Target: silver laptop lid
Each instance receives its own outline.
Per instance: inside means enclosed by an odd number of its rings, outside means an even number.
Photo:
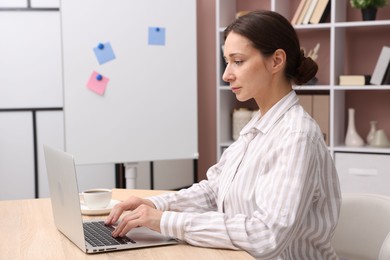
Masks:
[[[74,159],[72,155],[51,147],[44,145],[44,150],[49,187],[53,214],[55,223],[58,229],[84,252],[86,251],[83,227],[77,181]]]

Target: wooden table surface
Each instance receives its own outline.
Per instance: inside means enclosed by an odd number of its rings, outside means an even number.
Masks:
[[[1,236],[0,241],[0,259],[20,260],[29,259],[45,260],[48,259],[52,260],[102,259],[178,259],[194,260],[203,259],[207,260],[224,259],[240,260],[249,259],[253,259],[250,255],[243,251],[204,248],[196,247],[184,244],[129,250],[88,255],[83,252],[69,240],[57,230],[54,223],[50,199],[44,199],[16,200],[0,201],[0,212],[1,216],[0,229]],[[167,191],[113,189],[113,198],[119,200],[123,200],[132,195],[143,197],[157,195]]]

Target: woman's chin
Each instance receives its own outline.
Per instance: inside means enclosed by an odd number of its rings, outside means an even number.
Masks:
[[[236,99],[241,102],[244,102],[249,100],[250,98],[242,96],[238,94],[236,94]]]

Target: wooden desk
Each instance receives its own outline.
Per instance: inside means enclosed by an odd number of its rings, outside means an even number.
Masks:
[[[158,259],[197,259],[230,259],[234,260],[249,259],[253,259],[250,255],[243,251],[237,251],[217,249],[201,248],[184,244],[122,251],[88,255],[83,252],[69,240],[57,230],[54,223],[51,206],[50,199],[33,199],[29,200],[20,200],[0,201],[0,212],[1,216],[0,227],[0,259],[16,259],[21,260],[28,259],[51,260],[70,259],[74,260],[83,259]],[[132,194],[142,197],[156,195],[164,191],[135,190],[113,189],[113,199],[123,200]]]

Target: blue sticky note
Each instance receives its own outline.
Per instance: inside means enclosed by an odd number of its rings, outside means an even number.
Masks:
[[[110,43],[108,42],[104,43],[100,43],[93,49],[97,59],[100,65],[112,60],[115,59],[115,55],[112,48]]]
[[[149,27],[148,34],[148,44],[151,45],[165,45],[165,28],[159,27]]]

